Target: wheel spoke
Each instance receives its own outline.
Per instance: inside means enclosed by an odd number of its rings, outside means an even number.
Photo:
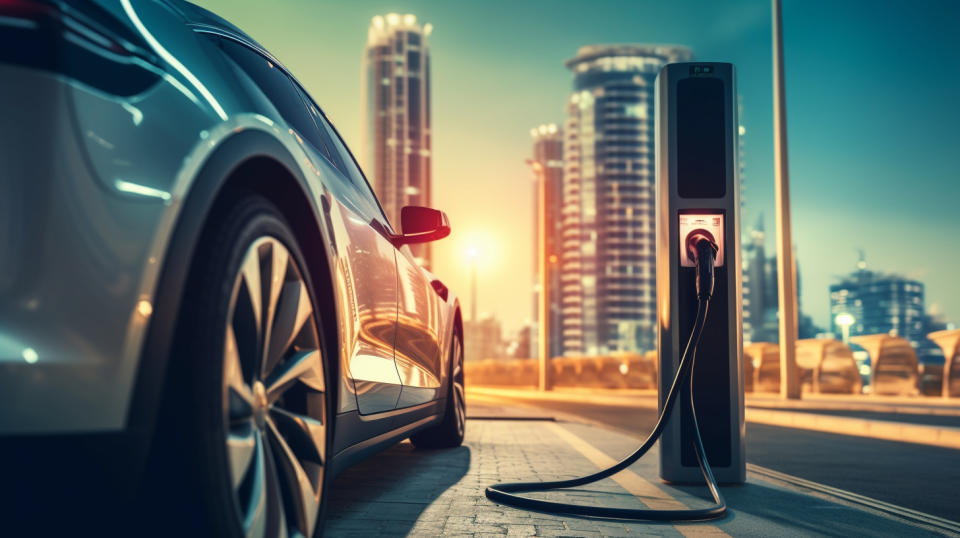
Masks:
[[[249,385],[245,382],[238,352],[236,338],[233,327],[228,324],[226,332],[226,339],[224,347],[224,381],[228,389],[228,403],[231,418],[244,415],[249,416],[253,403],[253,396]]]
[[[252,538],[266,536],[267,524],[267,500],[268,480],[265,448],[261,434],[259,432],[255,434],[255,445],[253,467],[253,472],[251,479],[249,500],[244,515],[243,528],[245,536]]]
[[[271,243],[271,248],[270,291],[269,301],[271,312],[275,311],[280,294],[282,288],[285,280],[289,259],[289,255],[286,249],[274,239]]]
[[[271,438],[277,448],[275,456],[275,463],[283,478],[284,488],[283,496],[285,503],[288,523],[296,522],[294,527],[306,535],[310,535],[315,524],[319,503],[319,496],[317,490],[305,471],[294,453],[272,421],[268,421]]]
[[[283,363],[275,368],[270,374],[265,382],[268,401],[273,402],[298,379],[303,378],[311,382],[312,387],[316,388],[315,381],[318,377],[322,381],[322,367],[319,351],[314,349],[296,352]]]
[[[248,293],[256,324],[258,330],[262,327],[263,297],[263,292],[261,278],[261,265],[258,245],[255,243],[245,257],[241,269],[241,274]]]
[[[464,386],[460,383],[454,383],[454,389],[456,396],[460,402],[465,402],[465,395]]]
[[[458,426],[462,426],[465,421],[465,410],[463,388],[459,383],[454,383],[454,401],[455,409],[457,414]]]
[[[271,442],[267,442],[268,437],[274,437],[268,432],[263,432],[265,459],[267,482],[267,527],[266,531],[268,536],[280,536],[279,529],[287,527],[284,523],[285,513],[282,497],[282,488],[277,473],[277,463],[284,458],[278,455]]]
[[[269,355],[272,339],[272,331],[281,293],[285,280],[289,256],[282,244],[275,240],[271,240],[269,250],[264,265],[268,280],[264,283],[267,303],[266,308],[266,316],[264,324],[264,338],[261,375],[266,376],[272,366],[271,359]]]
[[[236,428],[227,435],[227,447],[233,487],[237,489],[248,472],[257,450],[257,434],[250,423],[242,427]]]
[[[298,279],[284,283],[281,292],[271,331],[270,343],[266,358],[268,371],[270,367],[278,362],[293,343],[299,334],[305,323],[311,316],[313,312],[309,295],[303,282]]]
[[[280,408],[275,407],[270,411],[279,431],[284,434],[291,448],[303,459],[308,459],[320,465],[325,464],[326,429],[324,423],[313,418],[297,414]]]

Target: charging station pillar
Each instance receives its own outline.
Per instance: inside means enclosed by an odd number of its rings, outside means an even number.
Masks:
[[[708,461],[719,483],[741,483],[745,481],[744,418],[744,395],[742,371],[741,265],[740,242],[740,188],[738,176],[738,131],[735,72],[732,63],[671,63],[662,68],[656,80],[656,248],[658,321],[659,399],[661,411],[695,321],[697,309],[696,269],[684,246],[687,236],[695,230],[708,232],[719,246],[715,267],[715,285],[693,371],[693,397],[697,420]],[[689,402],[682,391],[660,439],[660,476],[670,483],[703,483],[696,458]]]

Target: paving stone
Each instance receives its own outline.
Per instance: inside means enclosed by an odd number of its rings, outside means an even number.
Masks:
[[[668,524],[624,523],[530,512],[494,503],[485,498],[485,487],[498,482],[570,478],[597,471],[596,466],[555,433],[559,426],[615,458],[630,450],[637,440],[585,424],[470,420],[464,447],[447,450],[417,450],[407,441],[344,471],[333,483],[325,531],[328,536],[414,536],[418,537],[479,536],[548,536],[555,537],[636,536],[682,536],[677,527]],[[851,535],[863,534],[897,536],[922,534],[916,528],[845,506],[793,492],[768,483],[748,485],[724,492],[736,515],[717,522],[682,526],[683,535],[715,534],[719,530],[732,535],[779,536],[816,534]],[[575,490],[563,490],[533,495],[545,498],[587,504],[632,507],[643,506],[640,500],[612,479]],[[630,470],[686,504],[702,506],[703,500],[679,489],[661,485],[658,476],[656,449]],[[826,506],[835,522],[808,519],[812,506],[822,515]],[[768,506],[771,491],[778,493],[784,506]]]
[[[480,533],[491,533],[505,535],[507,530],[503,527],[492,525],[488,525],[474,524],[470,525],[450,524],[444,525],[444,533],[450,532],[457,533],[461,532]]]
[[[526,537],[535,536],[537,531],[536,527],[533,525],[526,525],[519,524],[515,525],[508,525],[507,530],[507,536]]]

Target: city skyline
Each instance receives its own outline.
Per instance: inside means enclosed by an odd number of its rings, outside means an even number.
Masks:
[[[480,311],[495,313],[511,331],[531,317],[529,294],[532,204],[528,165],[530,126],[562,120],[570,73],[562,65],[581,46],[593,43],[638,42],[679,43],[695,49],[698,59],[731,61],[737,65],[744,110],[742,121],[751,145],[745,156],[748,175],[743,222],[753,222],[764,212],[767,229],[773,229],[772,117],[769,1],[638,3],[612,1],[596,5],[525,3],[452,4],[424,1],[307,4],[303,2],[278,3],[266,21],[253,1],[202,3],[236,22],[278,55],[319,101],[352,146],[360,147],[359,58],[366,36],[364,31],[373,16],[390,12],[413,13],[436,26],[431,39],[434,80],[434,205],[450,213],[454,234],[435,245],[435,272],[462,297],[468,297],[469,282],[464,252],[471,244],[486,254],[479,271]],[[804,265],[803,304],[819,326],[829,325],[828,287],[856,261],[858,249],[865,249],[873,267],[917,278],[925,282],[928,306],[938,307],[951,322],[960,318],[960,295],[948,268],[960,263],[960,253],[938,247],[941,239],[917,230],[951,230],[952,202],[960,193],[950,151],[960,143],[960,133],[948,127],[960,121],[960,113],[949,95],[960,74],[949,67],[960,40],[939,13],[960,10],[956,4],[944,2],[935,9],[915,10],[908,3],[891,3],[881,12],[862,2],[801,4],[787,2],[784,8],[787,97],[796,250]]]

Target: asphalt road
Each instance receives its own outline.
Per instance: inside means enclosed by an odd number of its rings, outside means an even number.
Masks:
[[[930,446],[832,434],[752,423],[747,422],[747,460],[751,463],[890,503],[960,522],[960,506],[957,502],[957,489],[960,484],[960,451]],[[603,424],[638,438],[644,438],[652,428],[657,418],[657,410],[580,402],[546,401],[530,398],[510,397],[502,399],[504,404],[516,403],[580,417]]]

